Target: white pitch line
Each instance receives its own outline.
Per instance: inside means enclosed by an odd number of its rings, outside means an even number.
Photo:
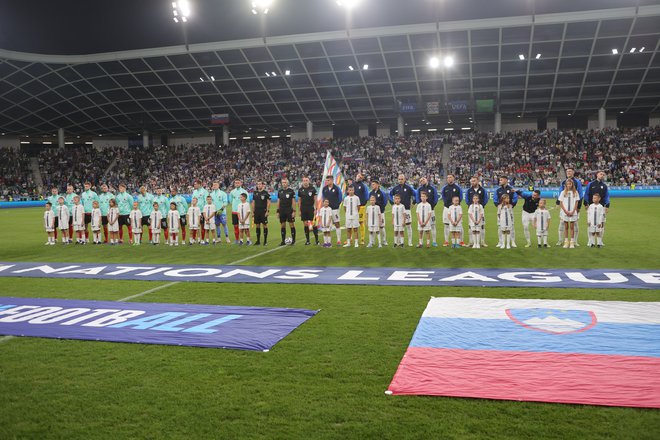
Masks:
[[[132,299],[146,295],[172,286],[181,283],[181,281],[175,281],[150,289],[146,290],[146,291],[117,300],[119,302],[127,301]],[[285,248],[287,246],[280,246],[245,258],[226,264],[229,265],[235,265],[249,260],[254,258],[274,252]],[[17,336],[8,336],[0,337],[0,343],[2,343],[12,339]]]
[[[169,283],[168,283],[145,291],[119,300],[117,300],[121,302],[126,301],[143,296],[144,295],[181,283],[181,281],[174,281]],[[232,262],[231,262],[226,265],[235,265],[263,255],[283,249],[286,246],[279,246],[279,247],[267,250],[257,254]]]

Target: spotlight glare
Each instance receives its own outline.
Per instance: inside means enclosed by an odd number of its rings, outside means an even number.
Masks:
[[[176,23],[177,23],[180,21],[176,18],[178,17],[173,17],[173,21]]]
[[[178,8],[181,14],[184,18],[190,16],[190,5],[189,0],[179,0],[178,4],[179,8]]]
[[[176,2],[172,2],[172,7],[175,8],[177,7],[177,3]]]
[[[338,0],[336,1],[337,5],[344,7],[348,9],[352,9],[360,3],[360,0]]]
[[[363,70],[368,70],[369,66],[368,64],[364,64],[363,66]]]
[[[618,55],[618,49],[614,48],[616,49],[612,49],[612,54],[616,55],[617,53]]]
[[[449,67],[453,66],[454,62],[454,61],[453,57],[449,56],[446,56],[444,59],[444,65],[445,67]]]
[[[265,15],[268,14],[268,13],[273,2],[273,0],[253,0],[251,3],[252,8],[251,11],[254,15],[261,13]]]
[[[435,68],[439,67],[440,62],[438,58],[434,56],[429,61],[429,63],[430,67]]]
[[[520,60],[525,60],[525,56],[523,54],[519,54],[518,56]]]
[[[182,19],[183,22],[187,22],[187,20],[186,16],[183,16]]]

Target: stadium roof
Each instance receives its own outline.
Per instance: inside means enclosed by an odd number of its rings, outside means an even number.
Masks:
[[[0,131],[28,135],[52,133],[61,126],[70,134],[136,134],[147,128],[153,132],[198,132],[210,129],[211,113],[229,113],[233,131],[250,129],[278,131],[300,128],[309,120],[322,127],[335,123],[393,123],[398,113],[398,102],[463,101],[492,98],[503,115],[540,116],[593,114],[601,105],[611,111],[654,112],[660,103],[660,5],[646,0],[638,6],[603,9],[592,8],[635,3],[630,1],[550,2],[513,0],[493,2],[464,1],[454,8],[445,5],[452,2],[399,2],[379,1],[379,10],[353,11],[348,30],[344,16],[331,3],[279,1],[268,16],[254,17],[246,10],[232,6],[213,16],[210,5],[200,2],[205,9],[188,22],[185,34],[171,20],[169,5],[164,18],[158,12],[147,19],[136,11],[137,19],[128,20],[130,31],[117,24],[117,17],[95,7],[76,19],[76,32],[60,32],[46,38],[37,21],[21,31],[0,24]],[[454,66],[434,69],[428,66],[432,56],[453,56]],[[109,18],[101,33],[89,27],[102,25],[98,18],[107,13]],[[427,117],[444,124],[451,114]],[[329,11],[309,10],[312,3]],[[59,15],[53,15],[50,22],[61,23]]]

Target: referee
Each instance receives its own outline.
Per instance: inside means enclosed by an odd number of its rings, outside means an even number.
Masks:
[[[319,245],[318,228],[315,222],[316,212],[315,206],[316,202],[317,192],[315,187],[311,185],[309,177],[303,177],[301,186],[298,191],[298,205],[300,213],[304,226],[304,231],[306,239],[305,245],[310,245],[310,226],[312,228],[316,243],[316,245]]]
[[[295,193],[293,189],[289,188],[289,182],[287,178],[283,178],[281,181],[281,187],[278,193],[278,203],[277,212],[278,212],[281,229],[281,236],[282,240],[279,246],[284,246],[286,237],[286,223],[288,222],[290,226],[292,240],[291,245],[295,245],[296,236],[295,223],[294,225],[295,217],[295,208],[294,210]]]
[[[256,229],[256,241],[253,245],[260,245],[261,229],[261,225],[263,225],[264,233],[264,240],[263,245],[267,246],[268,230],[268,217],[270,209],[270,193],[265,190],[265,182],[260,180],[257,184],[257,189],[253,192],[252,209],[254,221]]]

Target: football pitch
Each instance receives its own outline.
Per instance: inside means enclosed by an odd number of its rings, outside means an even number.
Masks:
[[[659,410],[420,396],[388,396],[384,394],[400,362],[427,302],[433,296],[640,301],[660,301],[660,290],[523,288],[427,287],[159,282],[106,280],[0,278],[2,296],[116,301],[135,296],[129,301],[144,302],[301,308],[321,311],[266,353],[220,349],[32,338],[0,338],[0,438],[342,438],[553,438],[562,439],[613,438],[656,439],[660,430]],[[297,221],[298,244],[279,248],[279,225],[272,214],[268,247],[196,246],[45,246],[41,209],[0,209],[0,261],[134,263],[287,266],[435,267],[564,268],[660,269],[660,246],[654,236],[660,217],[660,199],[613,199],[602,250],[586,248],[586,226],[582,218],[579,249],[555,248],[558,211],[553,209],[548,249],[530,248],[525,248],[519,206],[516,211],[518,249],[496,249],[495,208],[487,206],[487,249],[392,248],[391,230],[388,235],[389,247],[377,249],[304,246],[302,224]]]

